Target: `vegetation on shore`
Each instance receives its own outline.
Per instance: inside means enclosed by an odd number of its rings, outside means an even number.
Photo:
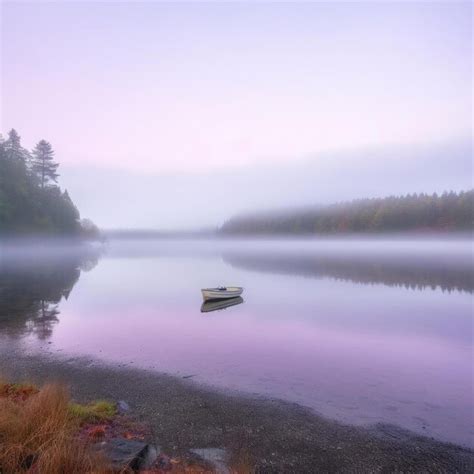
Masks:
[[[3,139],[0,135],[0,235],[27,235],[34,234],[94,237],[98,237],[98,228],[87,219],[81,221],[79,212],[66,190],[62,191],[57,184],[58,176],[57,170],[59,165],[54,159],[54,151],[50,143],[41,139],[31,152],[22,146],[20,136],[13,128],[8,134],[8,139]]]
[[[437,231],[471,231],[474,227],[474,190],[458,192],[446,192],[441,195],[416,194],[398,197],[363,199],[312,208],[289,211],[244,215],[232,218],[223,225],[219,231],[222,235],[283,234],[332,234],[355,233],[410,232]]]
[[[142,458],[143,446],[148,446],[144,440],[152,437],[148,426],[118,412],[117,404],[104,400],[83,404],[72,401],[66,388],[59,384],[47,384],[40,388],[30,384],[5,383],[0,381],[0,474],[38,473],[59,474],[82,474],[86,473],[103,474],[142,472],[159,474],[164,472],[181,473],[210,473],[216,471],[214,461],[190,452],[183,458],[172,458],[162,451],[153,453],[149,459]],[[245,455],[233,459],[228,471],[234,474],[249,474],[254,471]]]
[[[0,383],[0,473],[42,472],[51,474],[60,473],[109,472],[106,461],[97,451],[92,449],[88,440],[79,436],[81,425],[92,420],[102,420],[112,417],[116,410],[112,404],[103,402],[78,409],[79,405],[71,403],[67,390],[62,386],[53,384],[47,385],[39,389],[32,385]]]

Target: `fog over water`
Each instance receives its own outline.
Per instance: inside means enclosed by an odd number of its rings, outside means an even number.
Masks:
[[[265,164],[236,167],[228,164],[224,156],[221,169],[165,174],[95,167],[63,166],[62,180],[83,213],[106,229],[129,228],[185,229],[217,226],[238,213],[272,209],[282,209],[331,203],[359,198],[381,197],[425,192],[426,193],[467,190],[472,188],[472,141],[468,138],[421,145],[375,147],[295,157],[290,163]]]
[[[110,241],[104,246],[77,246],[66,242],[0,245],[0,339],[2,346],[28,354],[72,360],[80,355],[105,364],[145,368],[191,378],[198,383],[302,403],[328,417],[355,424],[392,423],[428,436],[472,446],[472,410],[473,344],[472,299],[474,277],[471,239],[399,239],[387,237],[383,239],[215,240],[186,240]],[[230,305],[203,305],[199,289],[220,284],[244,286],[243,300]]]

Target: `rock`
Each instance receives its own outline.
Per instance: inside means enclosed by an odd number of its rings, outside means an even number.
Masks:
[[[152,467],[157,459],[159,454],[161,450],[160,448],[156,446],[148,445],[148,449],[144,458],[142,462],[141,469],[148,469]]]
[[[156,463],[159,469],[166,471],[168,471],[172,470],[172,464],[171,460],[168,455],[162,454],[158,457],[158,458]]]
[[[123,400],[120,400],[117,404],[117,408],[120,413],[125,413],[129,411],[130,409],[130,405],[129,407],[128,403]]]
[[[135,440],[129,440],[121,438],[113,438],[100,444],[100,449],[111,463],[113,468],[121,471],[127,469],[137,470],[149,468],[157,458],[157,449],[146,443]]]
[[[227,454],[224,449],[216,448],[206,448],[202,449],[194,449],[190,450],[190,451],[209,463],[215,468],[215,474],[230,474],[231,472],[227,465]]]

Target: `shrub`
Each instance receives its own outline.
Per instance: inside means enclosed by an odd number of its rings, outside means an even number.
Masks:
[[[16,386],[5,391],[5,384],[1,384],[2,389],[6,396],[0,397],[0,473],[24,473],[33,471],[39,473],[58,474],[62,473],[75,474],[90,472],[99,473],[109,472],[104,459],[97,453],[90,450],[87,442],[80,439],[77,435],[80,419],[72,414],[69,394],[63,386],[53,384],[47,385],[24,398],[12,397],[10,391],[20,391],[26,386]],[[101,402],[93,413],[110,414],[110,404],[106,405]]]

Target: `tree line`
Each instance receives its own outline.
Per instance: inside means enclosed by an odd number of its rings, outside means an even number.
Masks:
[[[40,140],[32,151],[25,149],[21,143],[21,138],[14,128],[8,134],[7,140],[0,136],[0,235],[37,234],[47,234],[77,236],[96,233],[98,229],[87,220],[81,221],[79,212],[66,190],[62,191],[57,183],[58,177],[57,169],[59,165],[54,159],[54,151],[50,143],[45,140]]]
[[[327,234],[360,233],[444,231],[471,231],[474,226],[474,189],[457,193],[451,191],[440,194],[409,194],[405,196],[354,200],[330,205],[291,211],[255,214],[235,217],[224,223],[220,230],[220,234]]]

